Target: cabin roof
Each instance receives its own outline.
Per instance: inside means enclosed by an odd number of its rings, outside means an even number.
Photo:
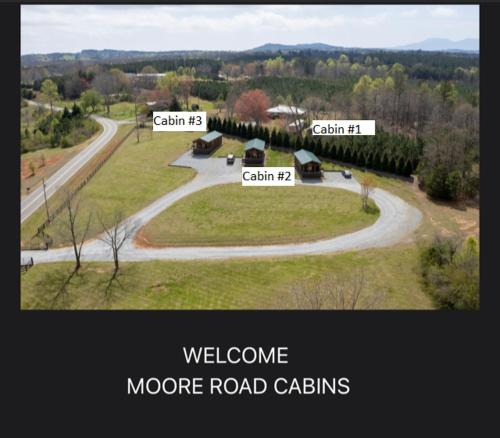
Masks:
[[[265,142],[259,138],[255,138],[245,143],[244,148],[245,151],[252,149],[256,149],[262,151],[266,150],[265,149]]]
[[[212,131],[208,133],[201,137],[200,136],[200,140],[207,142],[210,142],[223,135],[217,131]]]
[[[295,157],[296,157],[300,164],[304,165],[310,162],[315,162],[319,164],[321,164],[321,162],[314,153],[311,152],[304,149],[300,149],[300,150],[294,153]]]

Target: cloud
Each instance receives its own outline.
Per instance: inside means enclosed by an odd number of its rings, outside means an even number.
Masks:
[[[458,15],[458,13],[456,10],[449,7],[443,6],[439,6],[437,7],[432,9],[431,11],[431,15],[435,17],[453,17]]]
[[[440,34],[448,22],[453,26],[445,36],[456,39],[462,38],[462,34],[476,32],[478,25],[478,7],[418,6],[379,6],[263,5],[83,5],[21,5],[21,53],[47,53],[55,51],[77,51],[89,48],[105,48],[149,50],[204,49],[238,50],[254,47],[267,42],[287,43],[322,42],[337,45],[364,47],[395,46],[403,36],[419,40]],[[442,18],[428,21],[425,27],[419,22],[426,15]],[[460,13],[462,25],[458,26],[455,16]],[[466,8],[467,14],[460,12]]]
[[[419,15],[419,11],[416,9],[411,9],[409,10],[405,10],[400,13],[401,16],[406,18],[410,18],[415,17],[418,15]]]

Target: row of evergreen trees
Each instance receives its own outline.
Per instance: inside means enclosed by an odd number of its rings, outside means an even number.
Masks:
[[[357,136],[319,137],[315,138],[309,135],[301,137],[284,131],[275,129],[271,131],[266,127],[259,126],[243,123],[238,123],[232,119],[221,119],[217,117],[210,117],[207,121],[207,129],[217,131],[246,139],[259,138],[274,147],[287,149],[291,151],[305,149],[315,153],[318,157],[325,158],[368,168],[406,176],[410,176],[417,168],[423,147],[422,142],[400,134],[391,134],[379,128],[375,136]]]

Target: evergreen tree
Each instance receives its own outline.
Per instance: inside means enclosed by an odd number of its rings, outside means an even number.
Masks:
[[[307,150],[310,150],[310,143],[309,138],[308,136],[304,136],[306,137],[304,138],[302,147]]]
[[[333,142],[329,150],[328,156],[332,159],[338,159],[337,147],[336,146]]]
[[[383,171],[388,171],[389,169],[389,160],[387,154],[384,154],[382,160],[381,159],[381,164],[380,169]]]
[[[352,162],[352,158],[350,149],[348,148],[347,147],[344,153],[343,160],[343,161],[347,163],[351,163]]]
[[[369,153],[366,158],[365,166],[368,168],[373,168],[373,160],[374,158],[372,153]]]
[[[247,131],[246,138],[249,139],[255,138],[254,137],[254,129],[252,125],[252,124],[249,123],[247,127]]]
[[[70,113],[67,107],[65,106],[63,110],[61,118],[63,120],[72,118],[71,117]]]
[[[296,151],[302,149],[303,145],[302,146],[302,141],[300,137],[296,136],[295,141],[295,149]]]
[[[221,130],[223,133],[227,133],[228,131],[227,123],[227,119],[225,118],[224,118],[222,123]]]
[[[410,177],[413,171],[412,164],[411,160],[407,160],[404,169],[404,175]]]
[[[213,130],[212,125],[213,127],[213,120],[210,116],[207,121],[207,130],[209,131]]]
[[[396,162],[394,158],[392,158],[389,163],[389,172],[394,173],[396,173]]]
[[[264,130],[263,136],[263,140],[267,143],[271,142],[270,141],[270,135],[268,127],[265,127]]]
[[[358,164],[358,152],[356,151],[354,151],[351,158],[351,162],[354,164]]]
[[[378,170],[382,170],[381,165],[381,161],[379,153],[375,152],[373,156],[372,167],[373,169]]]
[[[247,138],[247,129],[245,124],[243,123],[241,123],[240,136],[243,138]]]
[[[288,132],[284,132],[283,137],[283,147],[288,148],[290,148],[290,137]]]
[[[176,97],[174,95],[174,97],[168,109],[170,110],[168,111],[182,111],[181,105],[179,103]]]
[[[71,114],[71,118],[76,118],[81,117],[82,113],[81,108],[77,105],[76,101],[73,105]]]
[[[339,146],[337,150],[336,156],[337,154],[337,160],[340,161],[344,161],[344,152],[342,146]]]
[[[236,135],[237,133],[237,126],[235,121],[230,119],[229,122],[230,135]]]
[[[275,131],[274,127],[271,133],[270,140],[271,145],[277,146],[277,138],[276,129]]]
[[[279,147],[283,147],[283,137],[281,131],[278,131],[276,137],[276,146]]]
[[[358,156],[357,162],[358,166],[363,167],[365,167],[366,163],[364,154],[361,151]]]

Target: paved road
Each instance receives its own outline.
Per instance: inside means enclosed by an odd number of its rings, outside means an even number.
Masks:
[[[333,253],[348,250],[357,250],[375,247],[389,246],[409,236],[418,226],[422,218],[421,212],[398,197],[380,189],[376,189],[371,196],[380,209],[379,219],[371,226],[355,232],[329,239],[306,243],[259,246],[202,247],[140,248],[135,246],[132,239],[125,245],[120,254],[122,261],[169,260],[223,259],[237,257],[251,257],[280,256]],[[241,169],[241,161],[237,160],[233,166],[227,166],[224,159],[192,157],[189,152],[172,164],[194,167],[199,174],[190,182],[158,199],[144,209],[129,218],[125,222],[135,235],[140,228],[175,202],[201,189],[215,185],[240,181]],[[45,251],[25,251],[21,255],[25,257],[33,257],[35,263],[64,261],[74,259],[70,247]],[[359,193],[360,187],[355,179],[347,180],[338,172],[326,172],[323,182],[309,182],[305,184],[344,189]],[[84,245],[81,259],[91,261],[108,261],[112,259],[109,248],[99,240],[93,240]]]
[[[116,133],[117,129],[118,123],[110,119],[97,116],[92,116],[103,128],[102,133],[92,142],[45,181],[47,198],[49,198],[79,170],[98,152],[109,142]],[[21,223],[37,210],[44,202],[43,187],[41,185],[32,192],[21,200]],[[54,108],[61,111],[61,108]],[[32,105],[37,103],[30,102]]]

